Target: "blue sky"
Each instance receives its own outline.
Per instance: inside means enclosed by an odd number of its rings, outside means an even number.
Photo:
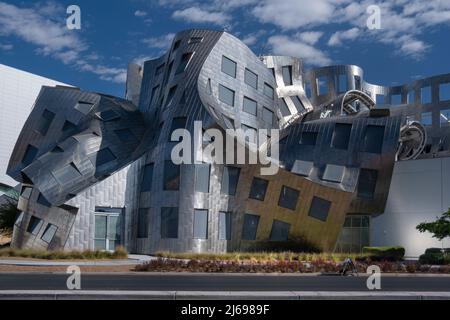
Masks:
[[[190,28],[210,28],[218,30],[226,30],[240,38],[258,54],[294,55],[304,59],[306,68],[336,64],[357,64],[365,70],[365,79],[370,82],[385,85],[397,85],[435,74],[450,73],[450,0],[420,0],[416,1],[398,0],[381,1],[371,0],[230,0],[226,1],[172,0],[130,0],[26,1],[0,0],[0,63],[8,65],[83,88],[88,90],[123,96],[127,64],[132,61],[139,62],[159,56],[167,49],[175,32]],[[81,9],[82,21],[81,30],[67,30],[66,25],[66,7],[76,3]],[[366,23],[369,16],[366,10],[373,3],[381,8],[381,30],[368,30]]]

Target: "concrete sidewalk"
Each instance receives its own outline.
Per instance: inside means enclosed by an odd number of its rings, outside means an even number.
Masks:
[[[16,300],[29,299],[52,300],[228,300],[336,300],[450,300],[450,292],[378,292],[362,291],[340,292],[312,291],[294,291],[272,292],[250,292],[246,291],[236,292],[222,291],[224,292],[210,291],[0,291],[0,300]]]
[[[28,260],[24,259],[0,259],[0,265],[17,266],[28,266],[32,267],[53,266],[70,266],[74,265],[81,266],[114,266],[135,265],[142,264],[157,258],[154,257],[141,255],[129,255],[128,259],[116,260],[70,260],[64,261],[60,260],[56,261],[46,260],[36,260],[32,259]]]

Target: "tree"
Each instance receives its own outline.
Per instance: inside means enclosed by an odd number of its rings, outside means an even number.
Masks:
[[[434,222],[425,222],[420,224],[416,227],[421,233],[428,232],[432,233],[434,238],[436,238],[440,241],[448,237],[450,237],[450,209]]]
[[[17,208],[17,204],[16,200],[12,199],[7,199],[5,202],[0,205],[0,231],[4,230],[8,231],[12,231],[17,215],[20,211]]]

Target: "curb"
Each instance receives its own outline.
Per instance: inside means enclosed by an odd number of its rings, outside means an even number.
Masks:
[[[356,300],[450,300],[450,292],[343,292],[312,292],[308,291],[300,292],[295,291],[277,292],[233,292],[227,291],[221,292],[199,291],[0,291],[0,300],[25,300],[29,299],[50,300],[158,300]]]

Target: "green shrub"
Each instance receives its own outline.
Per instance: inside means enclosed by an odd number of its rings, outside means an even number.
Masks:
[[[34,259],[53,260],[90,260],[113,259],[126,259],[128,255],[127,251],[123,248],[119,247],[115,252],[97,251],[92,251],[88,250],[84,251],[50,251],[40,250],[18,249],[8,248],[4,249],[0,249],[0,257],[17,257]]]
[[[368,257],[374,260],[379,260],[398,261],[403,259],[405,254],[405,249],[402,247],[396,246],[393,246],[389,247],[364,247],[363,250],[363,254],[368,255]]]
[[[439,248],[428,248],[427,250],[426,248],[425,254],[441,254],[443,250],[444,252],[445,253],[450,254],[450,248],[443,248],[445,249]]]

